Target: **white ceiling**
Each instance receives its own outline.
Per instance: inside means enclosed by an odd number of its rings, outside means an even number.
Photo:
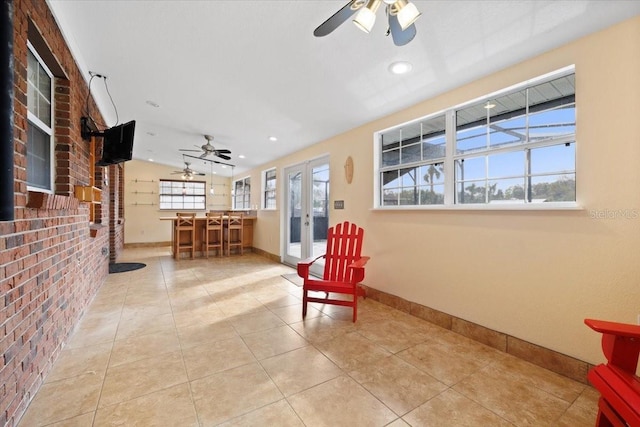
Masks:
[[[361,125],[628,18],[640,14],[640,1],[588,0],[549,0],[413,1],[423,15],[416,21],[417,37],[407,45],[398,48],[386,34],[383,10],[378,10],[378,21],[368,36],[348,21],[327,37],[315,38],[312,31],[348,0],[215,0],[179,1],[47,0],[84,75],[88,80],[90,70],[104,75],[116,106],[120,123],[136,119],[134,158],[183,167],[181,149],[205,144],[204,134],[214,135],[214,147],[230,149],[237,174]],[[116,115],[102,80],[94,78],[91,89],[109,126],[116,125]],[[413,72],[403,76],[392,75],[387,67],[398,59],[412,62]],[[209,173],[209,165],[195,159],[192,168]],[[215,172],[229,177],[231,170],[215,165]],[[279,139],[274,143],[267,139],[272,135]],[[156,109],[147,100],[160,104]]]

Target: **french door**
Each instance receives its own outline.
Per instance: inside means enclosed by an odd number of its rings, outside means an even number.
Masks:
[[[326,246],[327,231],[329,222],[329,157],[323,157],[285,168],[284,172],[285,180],[286,207],[283,211],[285,216],[283,223],[285,232],[285,247],[283,251],[283,262],[290,265],[296,265],[298,261],[311,257],[315,257],[324,253]],[[323,263],[316,262],[311,271],[316,274],[322,274]]]

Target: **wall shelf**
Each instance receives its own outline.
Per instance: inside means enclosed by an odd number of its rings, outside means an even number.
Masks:
[[[86,202],[94,204],[101,204],[101,196],[102,190],[94,186],[83,186],[75,185],[74,188],[74,194],[77,199],[82,202]]]

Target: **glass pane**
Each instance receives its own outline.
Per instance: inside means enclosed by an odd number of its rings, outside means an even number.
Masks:
[[[446,152],[445,145],[445,135],[439,136],[423,140],[422,146],[423,154],[423,159],[428,160],[437,159],[445,157]]]
[[[289,205],[290,209],[289,216],[289,243],[287,251],[288,254],[299,258],[301,257],[301,249],[300,245],[291,245],[291,243],[300,243],[301,239],[301,232],[302,226],[301,222],[302,210],[302,172],[297,172],[290,173],[288,177],[289,185]]]
[[[576,201],[576,187],[575,174],[571,173],[569,174],[564,174],[534,177],[531,178],[531,203],[549,202]]]
[[[537,148],[531,150],[531,175],[548,173],[567,172],[571,172],[575,171],[575,143],[571,143],[566,145],[564,144],[546,147]]]
[[[394,166],[399,165],[400,159],[400,153],[399,149],[393,149],[395,150],[387,151],[382,153],[382,165],[383,167],[390,166]]]
[[[400,190],[396,188],[394,189],[387,189],[383,190],[383,195],[382,199],[383,203],[382,202],[383,206],[397,206],[399,203],[399,198]]]
[[[51,104],[46,98],[39,94],[38,99],[38,113],[37,117],[45,124],[51,128]]]
[[[417,187],[411,187],[409,188],[403,188],[400,194],[400,205],[419,205],[419,192]]]
[[[275,208],[276,204],[275,191],[270,191],[265,194],[265,208],[270,209]]]
[[[420,123],[422,130],[422,156],[423,160],[442,158],[445,156],[445,145],[446,141],[445,136],[445,116],[442,115],[425,120]]]
[[[435,184],[439,184],[444,183],[444,164],[440,163],[435,164],[422,166],[420,170],[420,183],[424,185],[424,184],[428,184],[432,186]]]
[[[28,52],[27,76],[27,81],[35,87],[39,86],[38,85],[38,70],[39,66],[38,61],[31,51],[29,49]]]
[[[524,151],[518,151],[516,152],[511,152],[492,155],[488,156],[488,176],[492,178],[505,177],[510,177],[525,176],[525,155]]]
[[[400,170],[401,184],[404,187],[412,187],[417,185],[417,174],[418,168],[406,168]]]
[[[524,201],[525,197],[524,184],[524,177],[520,177],[520,178],[494,180],[489,180],[487,190],[489,203],[511,202]]]
[[[405,146],[401,149],[402,156],[401,160],[402,164],[410,163],[420,161],[422,156],[421,155],[421,146],[418,142],[411,145]]]
[[[27,156],[27,183],[32,186],[43,189],[51,190],[51,140],[50,136],[33,125],[29,122],[28,127]]]
[[[396,188],[400,186],[399,175],[399,170],[394,170],[392,171],[387,171],[382,173],[382,185],[384,189],[391,188]]]
[[[420,205],[427,205],[444,204],[444,186],[445,185],[441,184],[436,185],[424,186],[420,188]]]
[[[486,126],[478,126],[473,128],[463,129],[456,132],[456,152],[460,154],[463,153],[486,148],[487,146],[487,131]]]
[[[459,181],[468,180],[483,179],[487,176],[486,171],[486,159],[485,155],[480,157],[476,157],[456,160],[455,165],[456,180]]]
[[[553,138],[572,135],[575,134],[575,104],[570,104],[532,114],[529,119],[529,137],[531,141],[543,140]]]
[[[491,123],[490,128],[490,139],[489,143],[492,148],[499,148],[499,147],[513,144],[517,144],[526,142],[526,120],[525,116],[521,116],[498,122]]]
[[[320,255],[326,251],[327,232],[329,227],[329,203],[330,197],[329,164],[325,164],[314,167],[311,172],[313,185],[312,194],[313,224],[311,256],[315,257]]]
[[[480,203],[486,203],[486,189],[484,185],[484,181],[479,181],[477,182],[464,182],[456,184],[457,192],[457,203],[463,204]]]
[[[38,68],[38,88],[41,94],[49,101],[51,100],[51,78],[40,65]]]
[[[38,96],[37,91],[34,85],[30,81],[27,86],[27,101],[28,111],[35,115],[37,118],[38,114]]]
[[[400,147],[399,146],[401,128],[396,128],[388,131],[380,135],[382,147],[382,150],[387,150]]]

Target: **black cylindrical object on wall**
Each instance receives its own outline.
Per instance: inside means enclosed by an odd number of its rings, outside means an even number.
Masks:
[[[1,0],[0,5],[0,115],[0,221],[14,221],[14,115],[13,111],[14,95],[14,78],[13,35],[13,0]]]

